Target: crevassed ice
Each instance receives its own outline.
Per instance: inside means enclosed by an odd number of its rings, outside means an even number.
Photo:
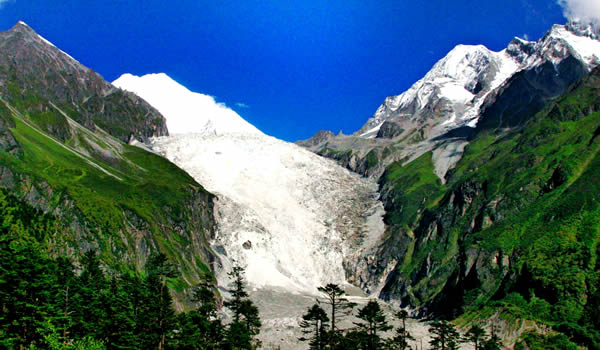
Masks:
[[[292,144],[265,135],[253,134],[191,134],[157,138],[153,140],[153,150],[162,154],[189,173],[208,190],[220,197],[216,204],[219,225],[217,235],[213,243],[217,252],[225,250],[221,257],[225,265],[235,262],[246,267],[246,275],[250,284],[256,287],[278,287],[290,291],[316,293],[316,287],[328,283],[343,283],[345,279],[343,260],[347,250],[346,235],[354,233],[358,221],[351,214],[359,202],[376,192],[376,186],[334,163]],[[224,281],[226,267],[219,278]]]
[[[290,291],[315,293],[318,286],[328,283],[342,283],[346,280],[343,264],[349,245],[347,238],[363,228],[369,215],[370,201],[378,197],[376,184],[351,173],[334,162],[316,155],[296,145],[265,135],[226,106],[217,104],[211,96],[191,92],[164,74],[152,74],[141,77],[125,74],[112,84],[138,94],[162,113],[173,136],[152,139],[152,150],[161,154],[186,171],[208,190],[218,196],[215,209],[218,228],[212,243],[223,265],[218,274],[220,285],[226,285],[226,273],[233,263],[245,266],[247,279],[254,287],[278,287]]]

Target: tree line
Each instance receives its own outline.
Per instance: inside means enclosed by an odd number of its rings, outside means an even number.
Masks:
[[[343,318],[353,315],[353,311],[357,304],[350,302],[345,296],[345,291],[338,285],[332,283],[317,289],[326,297],[317,299],[315,304],[308,308],[299,325],[304,335],[298,339],[304,342],[308,342],[310,349],[319,350],[374,350],[378,349],[387,350],[401,350],[414,349],[409,345],[415,340],[406,327],[406,321],[409,317],[408,311],[404,310],[397,311],[394,315],[402,323],[394,330],[377,300],[369,300],[355,315],[359,322],[353,322],[353,326],[345,329],[338,326]],[[489,335],[482,327],[475,325],[462,337],[454,325],[446,321],[437,321],[430,324],[429,332],[433,335],[430,344],[430,349],[439,350],[453,350],[458,349],[460,343],[472,343],[476,350],[501,350],[500,338],[495,334]],[[325,305],[329,313],[321,306]]]
[[[248,298],[243,286],[243,278],[241,269],[235,269],[231,274],[234,280],[231,291],[232,298],[223,304],[232,311],[233,320],[225,325],[219,316],[213,283],[207,281],[200,283],[194,290],[192,300],[196,306],[192,311],[176,313],[172,297],[166,282],[168,278],[175,277],[175,270],[162,253],[150,255],[143,275],[129,275],[107,276],[101,268],[99,258],[93,250],[87,251],[81,260],[81,272],[77,274],[72,262],[66,258],[51,259],[45,258],[35,250],[25,244],[10,242],[1,237],[2,254],[0,261],[0,348],[13,349],[49,349],[56,350],[79,349],[255,349],[259,344],[255,337],[258,333],[261,325],[257,309]]]

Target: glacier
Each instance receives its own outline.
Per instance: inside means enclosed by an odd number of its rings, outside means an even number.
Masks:
[[[152,148],[188,172],[207,189],[219,196],[215,204],[218,226],[213,246],[225,264],[236,263],[246,267],[246,277],[253,287],[275,287],[290,291],[314,294],[318,286],[328,283],[344,283],[346,275],[343,266],[344,257],[353,249],[348,243],[355,234],[365,231],[368,210],[377,204],[376,185],[344,169],[332,161],[320,157],[297,146],[266,135],[237,133],[219,134],[203,133],[156,138],[152,142]]]
[[[168,128],[174,130],[172,136],[152,138],[150,147],[186,171],[209,191],[217,195],[215,206],[217,229],[211,243],[221,262],[216,269],[219,285],[227,286],[227,273],[235,263],[244,266],[249,284],[253,289],[268,288],[289,292],[315,295],[319,286],[329,283],[345,284],[353,271],[346,271],[344,264],[346,257],[357,259],[377,244],[384,231],[382,203],[378,201],[377,184],[343,168],[333,161],[319,156],[301,147],[264,134],[244,120],[233,111],[201,94],[191,92],[164,74],[152,74],[141,77],[125,74],[112,84],[116,86],[136,93],[160,111],[166,119]],[[360,263],[347,264],[360,268]]]

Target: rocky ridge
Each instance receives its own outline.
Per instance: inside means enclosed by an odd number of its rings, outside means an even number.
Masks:
[[[56,47],[38,34],[24,22],[18,22],[10,31],[0,32],[0,92],[5,96],[10,96],[9,89],[42,97],[65,109],[72,109],[77,122],[92,131],[97,127],[105,130],[122,141],[127,142],[133,139],[144,141],[153,136],[168,135],[165,119],[154,108],[135,95],[116,88],[99,75]],[[64,139],[69,137],[55,131],[54,136]],[[40,106],[33,106],[28,107],[33,109]]]
[[[482,46],[471,46],[459,45],[433,67],[426,76],[401,95],[388,97],[361,129],[353,134],[323,137],[323,131],[311,138],[297,143],[323,156],[334,159],[344,166],[365,176],[378,178],[393,161],[409,162],[429,151],[434,151],[435,172],[443,182],[448,170],[453,168],[462,155],[464,148],[486,110],[499,106],[498,99],[509,99],[535,84],[539,85],[526,98],[534,102],[535,106],[526,112],[537,112],[550,99],[562,94],[568,86],[579,79],[600,63],[600,44],[592,27],[573,23],[567,25],[555,25],[538,43],[515,38],[504,51],[494,52]],[[517,88],[515,80],[537,80],[537,83]],[[515,103],[523,106],[528,102],[521,98]],[[559,75],[551,77],[555,68],[559,70]],[[522,75],[528,75],[522,79],[518,78]],[[506,92],[511,84],[511,92]]]

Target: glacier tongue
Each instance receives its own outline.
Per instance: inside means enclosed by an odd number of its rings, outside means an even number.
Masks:
[[[371,251],[383,234],[382,205],[378,200],[377,184],[352,173],[331,161],[293,144],[265,135],[232,110],[216,102],[212,96],[192,92],[163,73],[139,77],[124,73],[113,85],[135,93],[149,102],[165,116],[169,130],[174,136],[156,138],[151,141],[151,148],[185,170],[209,191],[217,195],[215,206],[217,232],[211,243],[221,262],[217,277],[221,286],[227,286],[227,273],[234,263],[245,266],[247,279],[255,287],[277,288],[293,292],[314,294],[317,287],[327,283],[343,283],[365,267],[361,257]],[[353,260],[350,264],[344,258]]]
[[[248,133],[233,133],[223,134],[205,133],[179,135],[157,138],[152,141],[152,149],[162,154],[189,173],[208,190],[218,195],[215,205],[218,226],[217,233],[212,243],[216,252],[220,253],[223,267],[218,275],[220,285],[226,285],[226,273],[233,262],[246,266],[247,279],[253,287],[281,288],[287,291],[315,294],[317,286],[329,283],[345,283],[346,275],[343,265],[345,256],[369,249],[363,245],[374,245],[383,233],[383,229],[372,230],[367,220],[379,202],[375,183],[351,173],[330,160],[318,156],[298,146],[262,134]],[[381,212],[377,220],[382,221]]]

